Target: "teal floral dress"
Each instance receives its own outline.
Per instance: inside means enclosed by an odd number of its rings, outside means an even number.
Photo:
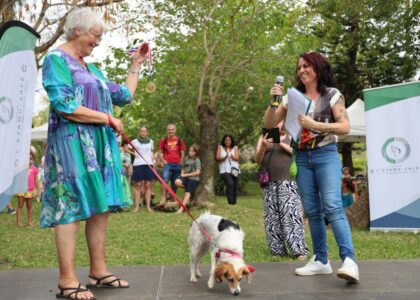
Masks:
[[[132,98],[127,86],[117,84],[106,79],[100,70],[92,64],[88,64],[86,69],[74,58],[60,49],[55,49],[46,56],[43,66],[43,84],[50,101],[50,109],[47,146],[45,156],[45,188],[42,199],[42,208],[40,222],[41,227],[53,227],[59,224],[64,224],[87,219],[93,215],[120,208],[124,205],[124,192],[122,182],[122,168],[119,149],[115,134],[110,126],[104,125],[74,122],[63,117],[60,112],[71,114],[79,105],[101,112],[112,114],[113,104],[121,106],[131,102]]]

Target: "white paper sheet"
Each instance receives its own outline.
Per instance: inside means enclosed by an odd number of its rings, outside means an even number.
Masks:
[[[285,127],[293,139],[294,141],[298,141],[299,136],[301,128],[298,119],[298,115],[302,114],[306,115],[308,111],[311,104],[311,101],[302,94],[301,92],[294,88],[289,88],[287,94],[288,100],[287,113],[285,123]]]

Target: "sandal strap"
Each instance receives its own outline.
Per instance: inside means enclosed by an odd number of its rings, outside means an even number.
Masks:
[[[63,288],[59,285],[58,284],[58,288],[60,291],[60,295],[65,296],[72,298],[71,295],[76,294],[74,298],[76,300],[78,300],[78,293],[82,292],[86,292],[90,290],[89,289],[83,288],[82,289],[81,284],[80,282],[77,288],[73,287]],[[66,291],[73,291],[65,295],[64,292]]]
[[[102,280],[115,276],[112,274],[108,275],[105,275],[107,276],[101,277],[99,278],[92,275],[89,275],[90,278],[94,280],[96,280],[95,286],[96,285],[102,284],[101,283]]]
[[[119,278],[117,278],[111,281],[106,283],[108,285],[113,285],[111,284],[117,281],[118,281],[118,286],[121,286],[121,283]]]
[[[110,274],[100,278],[98,278],[92,275],[89,275],[90,278],[97,281],[96,282],[95,285],[111,285],[116,281],[118,281],[118,286],[121,286],[121,282],[119,277],[118,279],[114,274]],[[115,277],[115,279],[108,282],[104,283],[101,281],[111,277]]]

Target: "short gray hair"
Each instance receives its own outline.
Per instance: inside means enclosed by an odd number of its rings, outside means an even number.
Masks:
[[[78,28],[82,33],[86,33],[90,29],[95,26],[99,26],[104,30],[106,30],[106,26],[102,19],[94,12],[89,8],[85,7],[81,8],[77,7],[70,11],[67,16],[66,21],[64,27],[64,32],[66,40],[69,41],[75,38],[75,29]]]

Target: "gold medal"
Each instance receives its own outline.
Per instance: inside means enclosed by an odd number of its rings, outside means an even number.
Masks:
[[[150,93],[154,93],[156,89],[156,87],[155,83],[150,81],[150,82],[147,83],[146,88],[146,92]]]

